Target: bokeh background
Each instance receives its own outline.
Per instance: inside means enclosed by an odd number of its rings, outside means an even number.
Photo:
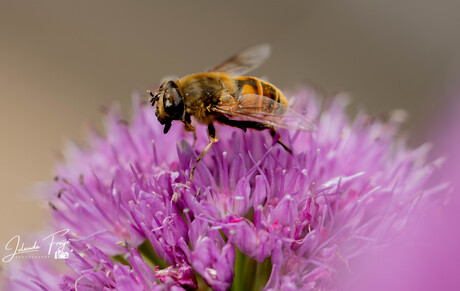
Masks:
[[[29,191],[41,181],[52,179],[52,169],[58,153],[67,139],[81,141],[85,126],[100,123],[100,107],[116,100],[127,113],[131,106],[130,94],[134,90],[152,89],[166,75],[184,75],[211,67],[244,47],[265,42],[273,45],[272,57],[253,74],[266,77],[280,88],[291,88],[304,84],[313,84],[327,99],[344,90],[351,93],[354,108],[363,108],[376,115],[398,108],[406,109],[411,116],[404,129],[411,133],[414,146],[423,142],[425,128],[442,110],[446,85],[454,77],[460,43],[460,1],[391,0],[387,1],[178,1],[74,1],[52,0],[43,1],[3,0],[0,4],[0,116],[1,140],[0,163],[0,248],[15,234],[25,235],[32,230],[46,225],[48,205],[30,199]]]

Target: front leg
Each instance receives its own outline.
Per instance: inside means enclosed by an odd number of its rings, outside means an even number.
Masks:
[[[195,127],[191,124],[191,116],[188,114],[184,114],[183,119],[182,117],[182,121],[184,124],[184,130],[189,132],[193,132],[195,131]]]
[[[194,148],[197,138],[197,137],[196,133],[195,128],[191,123],[191,116],[188,114],[184,113],[184,115],[182,119],[182,121],[184,124],[184,130],[188,132],[193,132],[193,136],[194,140],[193,142],[193,146]]]
[[[192,124],[185,121],[183,121],[184,125],[184,130],[188,132],[195,132],[195,128]]]
[[[192,180],[193,180],[194,172],[198,162],[200,161],[209,150],[213,144],[217,142],[218,140],[216,137],[216,132],[214,127],[212,123],[211,122],[208,126],[208,134],[210,141],[210,142],[203,151],[198,157],[193,166],[191,171],[190,178]]]

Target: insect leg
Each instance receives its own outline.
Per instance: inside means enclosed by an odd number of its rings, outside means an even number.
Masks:
[[[182,117],[182,121],[184,124],[184,130],[189,132],[193,132],[193,136],[194,140],[193,143],[193,145],[194,147],[197,139],[197,137],[196,133],[195,128],[191,123],[191,118],[190,114],[188,114],[184,112],[183,119]]]
[[[190,132],[195,131],[195,127],[191,124],[191,116],[188,114],[184,114],[182,121],[184,124],[184,128],[185,130]]]
[[[213,144],[217,142],[218,140],[216,137],[216,132],[214,127],[212,123],[211,122],[208,126],[208,134],[210,141],[210,142],[203,151],[198,157],[193,166],[191,171],[190,178],[192,180],[193,180],[194,172],[198,162],[200,161],[209,150]]]
[[[227,125],[240,128],[244,131],[246,132],[247,129],[250,128],[258,130],[270,129],[270,132],[273,138],[277,137],[276,142],[280,144],[287,151],[292,154],[292,150],[280,140],[280,134],[276,135],[276,129],[271,126],[270,125],[252,121],[248,121],[234,120],[229,119],[225,116],[222,115],[217,118],[218,121]]]
[[[194,126],[193,126],[189,123],[184,121],[183,124],[184,122],[184,130],[188,132],[194,132],[195,130]]]
[[[275,128],[271,128],[270,133],[274,139],[275,138],[276,138],[276,142],[282,146],[283,148],[291,154],[292,154],[292,150],[286,145],[281,141],[280,140],[280,135],[278,134],[277,133]]]
[[[250,128],[258,130],[268,129],[271,128],[270,126],[262,123],[251,121],[232,120],[223,115],[221,115],[216,119],[220,122],[227,125],[240,128],[241,129],[245,132],[247,131],[247,128]]]

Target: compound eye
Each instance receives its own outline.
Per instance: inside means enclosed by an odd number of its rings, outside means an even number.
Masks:
[[[164,109],[167,115],[171,117],[180,117],[182,114],[183,110],[183,106],[182,99],[177,89],[175,88],[168,88],[165,92],[164,98],[163,99],[163,103]]]

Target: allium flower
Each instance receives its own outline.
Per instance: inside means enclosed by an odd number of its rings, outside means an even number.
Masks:
[[[293,151],[292,155],[274,142],[269,132],[247,131],[217,125],[219,140],[196,168],[194,181],[189,179],[190,170],[198,154],[208,142],[205,127],[197,126],[197,141],[184,133],[180,124],[175,124],[167,135],[163,134],[151,107],[142,105],[138,97],[134,98],[134,115],[129,125],[116,109],[109,110],[104,136],[91,132],[87,147],[68,146],[64,163],[57,166],[55,180],[44,192],[52,206],[55,229],[69,228],[72,253],[67,261],[68,269],[52,281],[38,281],[28,273],[27,266],[11,273],[8,287],[28,286],[32,289],[56,289],[56,282],[60,282],[60,289],[97,290],[115,288],[122,290],[191,289],[209,287],[215,290],[257,290],[262,287],[268,290],[335,289],[335,279],[351,259],[393,238],[409,221],[414,210],[423,209],[430,197],[440,192],[439,188],[429,189],[425,184],[436,165],[424,161],[427,150],[426,145],[414,150],[407,148],[403,139],[397,137],[401,112],[395,112],[386,124],[361,113],[352,122],[345,116],[346,98],[338,97],[328,105],[321,106],[320,101],[308,90],[291,97],[298,103],[292,107],[315,123],[319,130],[309,132],[280,130],[281,138]]]
[[[457,127],[460,122],[460,87],[457,87],[451,99],[438,109],[441,112],[434,121],[429,135],[434,136],[435,154],[446,158],[441,169],[437,171],[432,180],[446,187],[444,204],[435,207],[425,208],[425,215],[418,216],[416,222],[402,235],[386,246],[361,258],[356,270],[361,275],[353,283],[350,290],[422,290],[460,290],[460,280],[458,273],[460,266],[460,230],[459,226],[460,216],[460,182],[459,178],[460,168],[460,153],[457,148],[460,141],[460,132]]]

